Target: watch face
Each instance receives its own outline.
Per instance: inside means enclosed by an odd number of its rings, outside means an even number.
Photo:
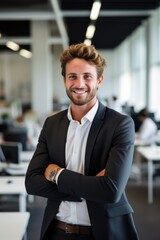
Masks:
[[[51,171],[49,175],[49,180],[52,181],[55,175],[56,171],[56,169],[55,169],[51,170]]]

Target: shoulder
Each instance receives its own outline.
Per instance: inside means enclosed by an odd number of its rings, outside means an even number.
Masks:
[[[67,117],[67,113],[68,109],[64,109],[66,110],[60,111],[58,112],[48,117],[47,117],[46,121],[50,121],[48,122],[53,121],[54,121]]]
[[[48,128],[59,127],[59,126],[62,122],[63,124],[68,122],[67,113],[68,110],[67,109],[62,111],[61,111],[57,113],[46,118],[45,122],[44,123],[43,128]]]
[[[99,112],[103,112],[102,116],[106,119],[112,121],[117,121],[115,122],[120,121],[126,120],[132,122],[133,122],[133,120],[129,115],[121,113],[115,110],[103,105],[101,102],[99,105],[99,108],[97,113]]]
[[[103,123],[103,126],[110,129],[129,129],[133,131],[135,130],[134,122],[132,118],[128,115],[120,113],[100,103],[99,108],[97,112],[97,115]]]

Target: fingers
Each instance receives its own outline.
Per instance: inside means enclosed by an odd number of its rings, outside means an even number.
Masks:
[[[96,176],[104,176],[105,174],[105,169],[103,169],[103,170],[99,172]]]

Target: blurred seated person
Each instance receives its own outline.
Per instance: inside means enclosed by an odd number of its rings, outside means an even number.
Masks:
[[[138,114],[138,118],[141,123],[141,124],[137,133],[136,134],[136,140],[141,140],[145,143],[147,144],[151,144],[154,143],[154,142],[156,138],[157,131],[158,129],[156,123],[150,118],[149,113],[146,108],[142,109]]]
[[[134,122],[135,128],[135,132],[137,133],[138,132],[140,127],[142,123],[139,118],[139,111],[138,113],[134,112],[136,113],[131,113],[130,115]]]
[[[34,151],[34,149],[35,149],[38,142],[38,138],[40,134],[41,128],[40,120],[39,120],[38,116],[35,111],[31,110],[33,109],[28,109],[23,115],[24,121],[28,129],[28,136],[30,144],[30,145]]]
[[[39,124],[37,119],[36,119],[34,114],[33,116],[31,113],[27,113],[23,115],[18,117],[17,118],[14,124],[14,126],[19,127],[26,128],[27,130],[27,145],[28,150],[34,150],[38,142],[38,138],[41,130],[40,124]],[[30,116],[31,114],[31,117],[28,116]]]

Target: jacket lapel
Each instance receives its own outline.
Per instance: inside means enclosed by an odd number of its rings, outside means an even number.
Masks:
[[[85,173],[87,176],[89,169],[89,168],[91,157],[92,151],[97,137],[101,127],[103,123],[106,110],[106,107],[99,102],[99,106],[96,114],[92,124],[91,127],[88,137],[86,148],[85,163]]]

